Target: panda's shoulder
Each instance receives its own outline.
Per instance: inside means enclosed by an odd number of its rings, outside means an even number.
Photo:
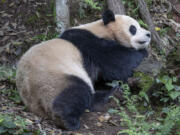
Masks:
[[[92,48],[92,46],[95,46],[99,44],[102,44],[101,39],[89,31],[88,30],[80,29],[70,29],[68,30],[67,30],[61,34],[59,38],[66,40],[70,42],[74,45],[79,48],[79,47],[83,47],[84,49],[87,48]]]
[[[70,29],[65,31],[58,37],[62,38],[66,38],[70,37],[78,39],[76,38],[84,38],[93,39],[97,39],[98,37],[94,34],[87,30],[83,29]]]

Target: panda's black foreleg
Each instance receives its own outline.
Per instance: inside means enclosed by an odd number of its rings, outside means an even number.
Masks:
[[[92,108],[92,111],[96,110],[96,108],[98,105],[102,105],[108,103],[109,100],[111,95],[112,97],[113,95],[116,91],[120,91],[122,89],[119,87],[115,87],[110,90],[96,90],[96,92],[93,97],[93,104],[91,110]]]
[[[95,94],[94,95],[93,100],[93,104],[104,104],[108,102],[109,98],[113,93],[113,91],[109,91],[105,90],[106,91],[101,90],[97,90]]]

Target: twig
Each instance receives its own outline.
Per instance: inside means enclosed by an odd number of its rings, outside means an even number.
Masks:
[[[178,11],[178,9],[174,6],[176,5],[172,5],[172,8],[175,13],[180,17],[180,11]]]

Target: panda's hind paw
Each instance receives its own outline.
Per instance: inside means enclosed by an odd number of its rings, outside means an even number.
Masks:
[[[70,130],[72,131],[77,130],[80,128],[80,122],[79,118],[73,117],[68,117],[65,121],[65,129]]]

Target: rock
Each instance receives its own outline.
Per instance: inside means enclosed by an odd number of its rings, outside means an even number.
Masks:
[[[155,76],[159,73],[163,66],[164,65],[162,61],[159,61],[154,58],[150,57],[146,59],[136,68],[135,72],[136,71],[137,71],[150,74],[154,76]]]
[[[0,31],[0,36],[4,36],[4,32],[2,31]]]

